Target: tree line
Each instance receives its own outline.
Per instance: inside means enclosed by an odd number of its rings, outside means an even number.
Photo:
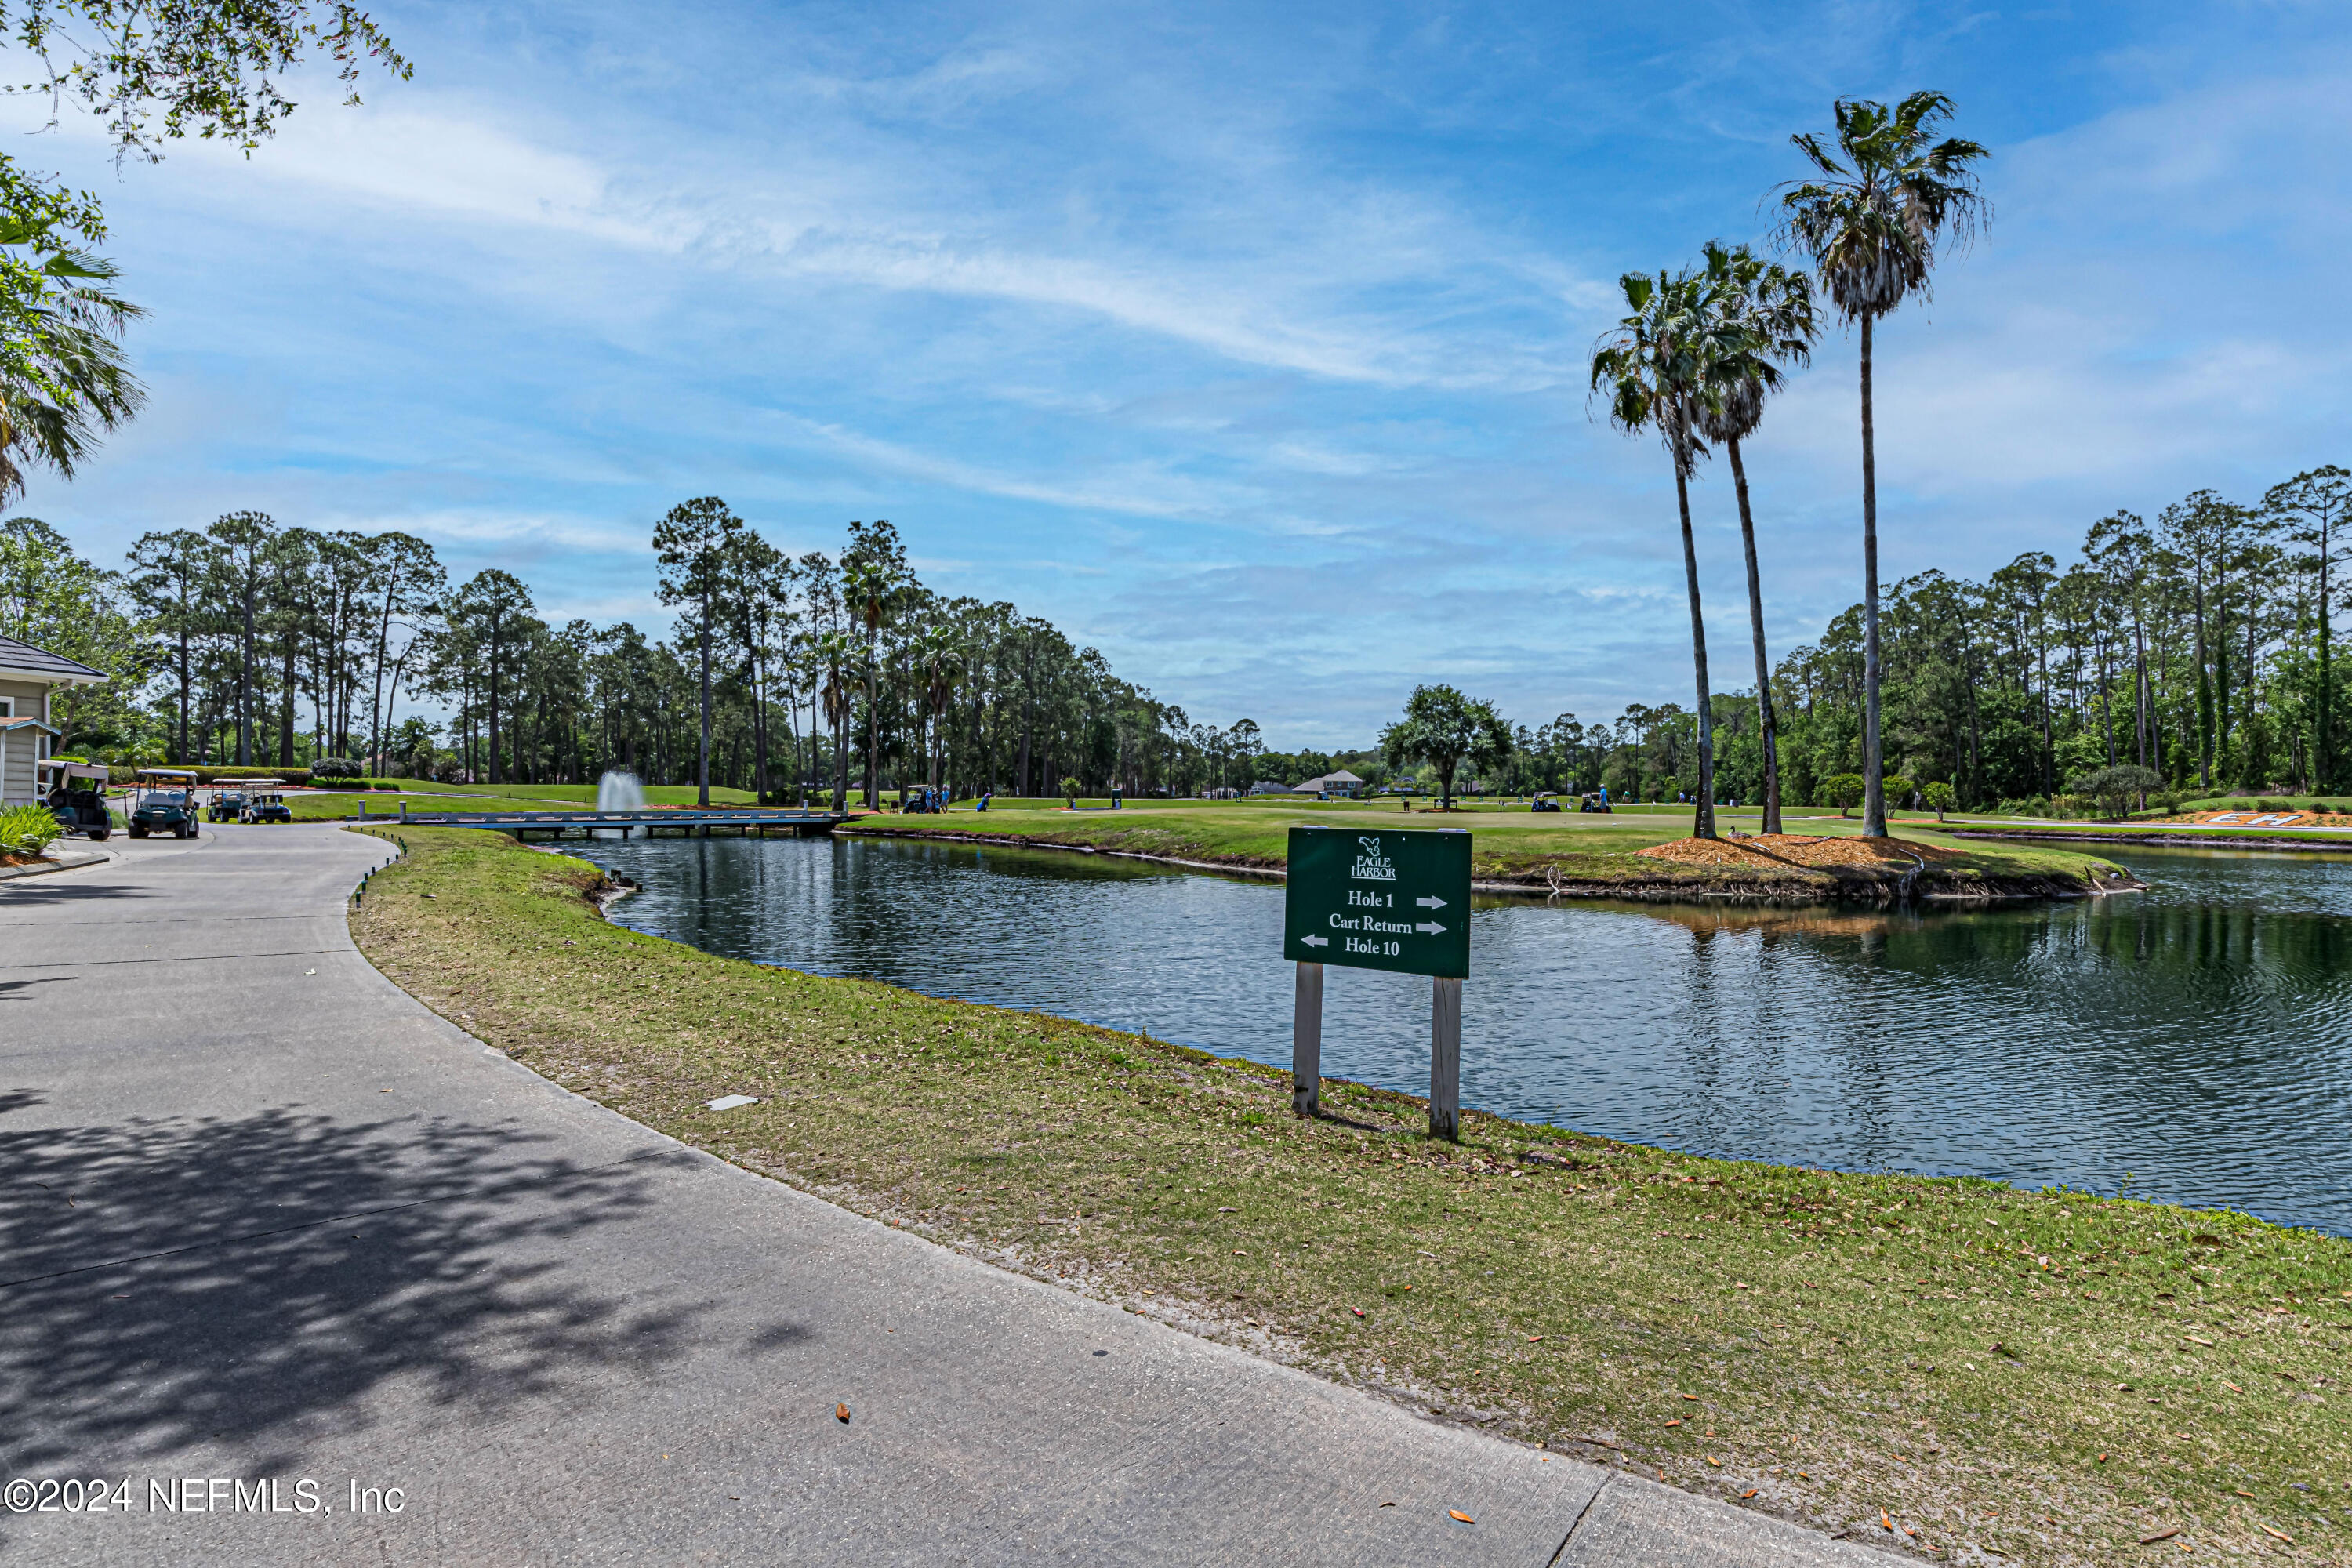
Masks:
[[[2352,792],[2352,721],[2334,674],[2333,607],[2344,591],[2345,525],[2352,516],[2352,471],[2328,464],[2293,476],[2250,502],[2200,489],[2163,508],[2152,521],[2123,510],[2090,524],[2076,560],[2027,551],[1979,583],[1931,569],[1882,588],[1882,715],[1888,799],[1907,806],[1941,784],[1956,806],[2035,812],[2065,796]],[[1584,722],[1568,712],[1538,728],[1507,727],[1508,751],[1490,733],[1478,780],[1504,789],[1604,787],[1630,799],[1694,798],[1711,784],[1714,802],[1761,803],[1768,781],[1767,721],[1773,717],[1781,788],[1790,804],[1859,805],[1868,709],[1866,607],[1858,603],[1833,617],[1818,639],[1784,654],[1763,689],[1711,692],[1705,721],[1680,703],[1631,704],[1615,720]],[[1712,739],[1712,766],[1701,772],[1702,746]]]
[[[1103,656],[1009,602],[946,595],[920,582],[891,522],[853,522],[839,550],[794,554],[772,544],[714,497],[677,506],[653,530],[661,599],[678,612],[671,635],[541,616],[528,583],[498,567],[453,584],[430,543],[407,533],[311,531],[249,510],[140,537],[119,571],[83,560],[58,531],[32,518],[0,522],[0,631],[91,664],[116,679],[58,694],[62,749],[138,762],[294,768],[330,760],[380,775],[514,784],[585,782],[616,769],[658,783],[740,788],[774,801],[879,799],[887,789],[922,786],[1048,795],[1074,777],[1089,792],[1188,795],[1249,784],[1264,740],[1250,720],[1220,730],[1114,673]]]
[[[680,611],[671,635],[541,618],[526,583],[495,567],[452,586],[431,545],[407,533],[316,532],[248,511],[140,538],[119,572],[83,560],[59,532],[31,518],[0,523],[0,630],[109,671],[116,681],[58,693],[65,749],[152,762],[288,767],[346,756],[378,774],[514,783],[590,781],[612,768],[677,784],[703,779],[707,669],[709,782],[781,799],[863,799],[909,784],[1046,796],[1073,776],[1090,793],[1192,795],[1352,770],[1375,786],[1407,779],[1445,788],[1433,756],[1453,756],[1465,787],[1512,792],[1603,787],[1637,800],[1700,793],[1698,715],[1676,702],[1633,703],[1612,721],[1506,724],[1491,707],[1435,686],[1372,748],[1272,752],[1254,721],[1203,726],[1016,605],[944,595],[920,583],[891,523],[855,523],[835,552],[779,551],[713,500],[676,508],[656,531],[662,595]],[[2343,588],[2352,470],[2323,465],[2242,502],[2200,489],[2146,518],[2121,510],[2091,524],[2075,560],[2030,551],[1977,582],[1930,569],[1882,591],[1885,774],[1902,787],[1947,782],[1958,805],[2036,809],[2103,771],[2141,769],[2144,791],[2352,791],[2352,720],[2334,676],[2333,607]],[[1839,782],[1863,773],[1867,659],[1864,607],[1857,603],[1778,661],[1766,688],[1710,693],[1713,799],[1760,802],[1767,783],[1764,714],[1776,714],[1779,773],[1790,803],[1837,805]]]
[[[2090,525],[2079,558],[2063,568],[2049,552],[2026,552],[1979,584],[1930,571],[1892,585],[1885,607],[1885,723],[1890,754],[1913,779],[1948,779],[1963,805],[2043,802],[2102,771],[2137,769],[2140,788],[2202,793],[2286,787],[2307,793],[2352,789],[2352,742],[2334,672],[2332,607],[2343,590],[2344,525],[2352,507],[2352,473],[2329,464],[2293,476],[2248,503],[2201,489],[2163,508],[2152,522],[2122,510]],[[1777,671],[1774,694],[1788,715],[1788,767],[1808,784],[1858,767],[1865,654],[1859,605],[1834,619],[1816,644],[1792,650]]]

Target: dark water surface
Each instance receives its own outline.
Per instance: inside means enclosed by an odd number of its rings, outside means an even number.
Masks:
[[[2027,909],[1906,914],[1479,901],[1464,1000],[1462,1099],[1490,1111],[1689,1151],[1829,1167],[1970,1173],[2231,1207],[2352,1235],[2347,1115],[2352,1096],[2352,858],[2118,848],[2151,892]],[[584,856],[644,885],[613,911],[620,921],[723,954],[1062,1015],[1284,1066],[1289,1056],[1291,969],[1280,960],[1282,887],[1060,852],[854,840],[670,840],[597,843]],[[1426,1092],[1428,981],[1335,968],[1327,972],[1324,1062],[1327,1074]]]

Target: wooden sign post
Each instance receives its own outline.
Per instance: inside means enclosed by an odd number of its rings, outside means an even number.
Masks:
[[[1458,1140],[1461,991],[1469,965],[1470,834],[1464,828],[1359,833],[1345,827],[1299,826],[1289,830],[1284,955],[1297,964],[1294,995],[1294,1110],[1303,1117],[1318,1114],[1323,974],[1326,964],[1425,974],[1433,977],[1430,1117],[1432,1136]]]
[[[1298,962],[1296,966],[1294,995],[1294,1112],[1310,1118],[1319,1113],[1319,1094],[1323,964],[1318,962]]]

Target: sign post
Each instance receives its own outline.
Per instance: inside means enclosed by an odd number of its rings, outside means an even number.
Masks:
[[[1471,841],[1467,829],[1357,831],[1339,826],[1297,826],[1289,831],[1284,956],[1298,964],[1294,1001],[1294,1110],[1308,1117],[1319,1111],[1322,972],[1327,964],[1432,975],[1431,1133],[1436,1137],[1457,1139],[1461,986],[1469,966],[1468,924]]]
[[[1294,1111],[1300,1116],[1312,1117],[1319,1113],[1319,1090],[1323,965],[1316,962],[1299,962],[1296,967],[1294,1006]]]

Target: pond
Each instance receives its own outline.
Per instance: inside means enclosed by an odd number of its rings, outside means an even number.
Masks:
[[[2089,901],[1917,913],[1480,900],[1472,915],[1473,969],[1464,994],[1462,1096],[1465,1106],[1682,1151],[1843,1169],[1965,1173],[2231,1208],[2352,1235],[2346,1132],[2352,1079],[2352,858],[2129,848],[2117,851],[2152,890]],[[1077,1018],[1286,1067],[1292,974],[1279,956],[1283,893],[1278,881],[1181,873],[1142,862],[1066,852],[850,839],[601,841],[578,852],[644,886],[613,910],[621,922],[726,955]],[[1326,978],[1325,1073],[1426,1093],[1428,981],[1336,968]]]

